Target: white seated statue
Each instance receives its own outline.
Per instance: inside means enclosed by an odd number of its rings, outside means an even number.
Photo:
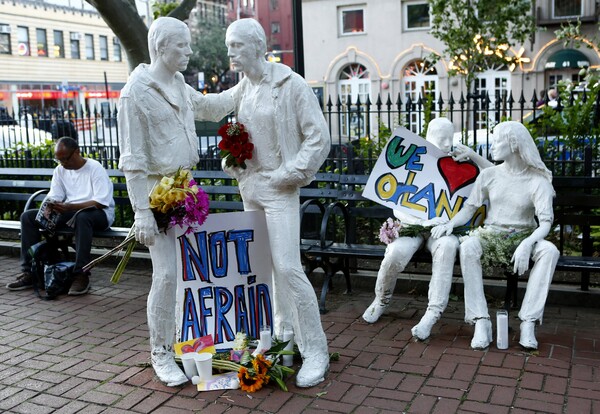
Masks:
[[[537,349],[538,344],[535,335],[535,323],[541,322],[548,291],[559,255],[558,249],[544,238],[548,235],[553,219],[552,201],[554,194],[552,175],[542,161],[535,143],[527,129],[518,122],[510,121],[498,124],[495,128],[492,155],[495,160],[503,163],[485,170],[478,176],[470,196],[463,207],[448,223],[434,227],[431,232],[434,238],[442,239],[450,234],[455,226],[464,224],[481,205],[488,201],[488,209],[483,228],[472,232],[466,240],[462,241],[459,249],[461,268],[464,281],[465,321],[475,326],[471,347],[475,349],[484,349],[492,342],[492,328],[483,287],[481,259],[485,245],[477,231],[496,232],[500,234],[517,231],[532,232],[519,243],[511,260],[514,264],[513,271],[522,276],[528,269],[531,258],[534,263],[529,276],[526,291],[519,314],[521,320],[519,344],[528,349]]]
[[[387,246],[383,261],[378,272],[375,290],[375,299],[362,316],[367,323],[375,323],[380,317],[390,302],[396,283],[396,278],[405,268],[417,251],[424,246],[432,255],[432,274],[429,286],[428,297],[428,307],[420,322],[412,328],[412,333],[419,341],[429,338],[432,327],[436,323],[447,306],[452,280],[455,258],[459,243],[456,236],[450,234],[437,238],[426,237],[422,235],[411,237],[399,237]],[[426,139],[446,153],[451,153],[454,130],[453,124],[446,118],[437,118],[429,122]],[[455,160],[473,159],[482,169],[493,165],[468,147],[458,144],[452,153]],[[418,224],[426,226],[439,223],[444,219],[438,218],[423,220],[394,209],[393,214],[404,224]]]

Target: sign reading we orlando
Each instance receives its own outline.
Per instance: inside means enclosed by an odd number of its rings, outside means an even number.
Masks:
[[[469,195],[473,184],[479,172],[479,168],[471,162],[457,162],[434,145],[404,127],[399,127],[394,132],[379,157],[373,169],[363,192],[363,196],[383,205],[426,220],[436,217],[452,218],[461,208]],[[467,225],[482,223],[485,215],[485,206],[482,206]]]
[[[247,212],[210,214],[200,231],[186,235],[181,228],[176,227],[177,235],[177,277],[178,281],[177,296],[177,341],[182,342],[201,337],[211,335],[216,349],[224,349],[231,348],[237,332],[244,332],[251,337],[258,338],[261,325],[273,326],[272,312],[272,265],[264,212],[260,211]]]

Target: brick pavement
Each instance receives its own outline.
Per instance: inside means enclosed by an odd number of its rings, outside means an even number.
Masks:
[[[322,385],[309,389],[299,389],[288,379],[289,393],[270,385],[253,395],[239,391],[197,392],[192,384],[170,389],[157,381],[149,364],[145,304],[150,282],[149,270],[143,266],[129,267],[118,286],[109,284],[110,268],[99,266],[94,271],[91,294],[78,297],[61,296],[57,301],[41,301],[30,291],[10,292],[0,287],[0,412],[13,413],[225,413],[320,413],[324,411],[355,414],[404,412],[417,413],[600,413],[600,313],[598,309],[548,305],[543,326],[538,328],[539,352],[521,351],[515,333],[520,323],[511,314],[511,347],[507,350],[472,351],[469,347],[472,329],[462,323],[463,304],[454,300],[426,343],[412,341],[410,330],[424,312],[426,297],[403,294],[396,296],[390,309],[378,323],[369,325],[361,321],[360,316],[373,297],[371,292],[361,291],[349,296],[333,293],[328,303],[330,312],[321,317],[332,351],[340,353],[340,360],[332,363],[330,374]],[[0,284],[4,286],[13,277],[19,261],[13,256],[0,256]]]

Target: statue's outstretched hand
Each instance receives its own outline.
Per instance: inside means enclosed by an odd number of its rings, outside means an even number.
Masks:
[[[431,229],[431,236],[436,239],[452,234],[453,229],[454,227],[452,223],[448,222],[449,223],[438,225],[436,226]]]
[[[448,219],[443,217],[434,217],[434,218],[427,220],[421,223],[422,225],[426,227],[431,226],[436,226],[447,223],[448,221]]]
[[[467,146],[460,143],[454,144],[454,148],[451,154],[452,158],[456,161],[460,162],[469,160],[473,158],[473,154],[475,154],[474,150]]]
[[[155,241],[155,237],[158,233],[158,229],[156,221],[152,212],[150,209],[143,209],[135,212],[134,230],[134,234],[137,241],[147,246],[152,246]]]
[[[532,251],[533,245],[528,239],[524,239],[519,245],[512,257],[510,261],[514,263],[514,267],[513,271],[520,276],[524,274],[528,269]]]

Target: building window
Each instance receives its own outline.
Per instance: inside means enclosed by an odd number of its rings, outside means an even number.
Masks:
[[[54,44],[54,49],[53,56],[56,58],[63,58],[65,57],[64,46],[64,38],[63,31],[58,30],[54,30],[53,34]]]
[[[355,63],[347,66],[343,69],[339,77],[338,86],[338,93],[342,106],[341,126],[342,136],[352,139],[363,137],[366,130],[367,113],[365,104],[370,96],[371,88],[371,83],[368,70],[362,65]],[[360,106],[355,104],[360,100]]]
[[[11,29],[10,25],[6,24],[0,24],[0,54],[12,54],[11,47],[11,39],[10,32],[11,34]]]
[[[475,93],[479,96],[485,96],[489,97],[489,106],[488,110],[478,111],[475,115],[475,122],[477,129],[491,128],[501,121],[507,114],[502,112],[506,107],[506,100],[511,89],[511,83],[510,81],[511,75],[504,65],[502,66],[492,67],[483,72],[478,75],[474,82]]]
[[[554,18],[577,17],[582,15],[582,0],[554,0],[553,5],[553,14]]]
[[[95,58],[95,53],[93,39],[93,35],[91,34],[85,34],[85,45],[86,59],[89,60],[94,60]]]
[[[409,97],[412,103],[418,103],[420,97],[423,102],[436,102],[439,95],[438,87],[439,79],[437,72],[434,66],[429,64],[425,61],[420,59],[410,62],[403,70],[400,77],[402,81],[402,92],[405,98],[405,104]],[[416,133],[422,130],[425,122],[425,108],[419,108],[422,110],[416,111],[410,111],[408,120],[409,124],[407,128]]]
[[[430,21],[429,6],[427,2],[415,2],[411,3],[404,3],[404,15],[405,17],[404,22],[406,30],[417,29],[426,29],[430,27]]]
[[[118,62],[122,61],[122,55],[120,43],[119,39],[115,36],[113,39],[113,61]]]
[[[30,44],[28,28],[29,27],[19,26],[17,28],[18,56],[31,56],[30,48]]]
[[[47,34],[45,29],[41,29],[37,28],[36,30],[37,48],[37,56],[42,57],[48,57]]]
[[[278,1],[279,0],[270,0],[270,10],[277,10],[279,8]]]
[[[357,34],[365,32],[364,19],[364,7],[358,7],[360,8],[354,7],[346,7],[338,9],[339,15],[339,19],[340,35],[346,35]]]
[[[71,32],[70,35],[70,40],[71,58],[74,59],[79,59],[81,58],[80,53],[80,37],[81,37],[80,33],[75,32]]]
[[[107,61],[108,59],[108,43],[107,36],[99,36],[100,57],[100,60]]]
[[[280,23],[278,22],[271,22],[271,33],[273,34],[280,33]]]

